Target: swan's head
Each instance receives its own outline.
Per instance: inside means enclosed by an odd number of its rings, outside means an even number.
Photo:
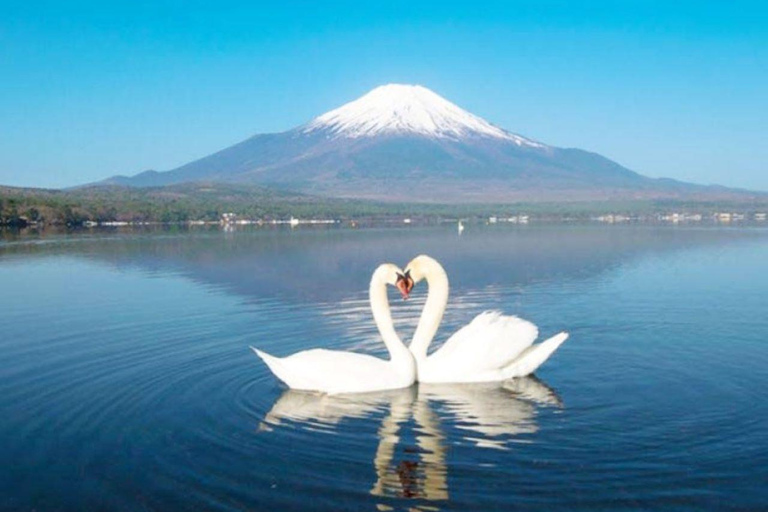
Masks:
[[[374,274],[372,284],[377,280],[396,287],[401,293],[404,301],[408,298],[410,290],[413,286],[413,281],[407,273],[403,272],[401,268],[391,263],[386,263],[379,266]]]
[[[412,289],[414,285],[414,281],[411,277],[409,271],[407,271],[398,273],[395,285],[401,293],[403,300],[407,300]]]
[[[409,294],[414,285],[426,278],[429,273],[434,272],[444,272],[442,266],[435,260],[429,256],[425,255],[419,255],[410,261],[405,268],[404,277],[407,277],[407,293]]]

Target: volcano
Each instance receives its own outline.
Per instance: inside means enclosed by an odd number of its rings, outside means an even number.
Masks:
[[[211,155],[166,172],[148,171],[130,177],[116,176],[103,183],[143,187],[195,182],[218,182],[251,184],[325,196],[415,202],[501,202],[567,200],[648,199],[739,199],[750,193],[721,187],[696,185],[667,179],[650,179],[598,154],[580,149],[555,147],[503,129],[461,108],[428,89],[417,85],[388,84],[374,89],[358,99],[326,113],[305,124],[281,133],[256,135]]]

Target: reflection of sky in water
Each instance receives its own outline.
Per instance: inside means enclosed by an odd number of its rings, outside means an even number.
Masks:
[[[768,409],[762,396],[768,383],[768,234],[765,230],[596,226],[469,227],[459,239],[454,228],[370,230],[253,230],[230,233],[82,236],[31,243],[11,241],[0,247],[0,461],[0,494],[9,510],[305,510],[418,509],[479,510],[539,509],[548,510],[643,509],[647,510],[762,509],[768,452],[763,433],[768,429]],[[247,347],[253,344],[279,356],[314,347],[353,349],[382,355],[385,351],[371,319],[366,292],[373,267],[385,260],[402,265],[423,251],[443,262],[451,280],[451,296],[438,344],[486,308],[528,318],[539,326],[542,339],[564,328],[573,335],[538,372],[539,381],[513,381],[502,387],[417,388],[351,401],[286,392]],[[406,303],[390,295],[397,329],[406,341],[413,331],[427,291],[423,283]]]
[[[571,279],[587,279],[627,263],[636,257],[757,239],[766,232],[756,229],[683,229],[645,227],[546,226],[534,228],[491,227],[473,226],[460,237],[448,226],[444,228],[385,229],[381,230],[313,229],[286,230],[256,229],[226,234],[211,232],[154,236],[113,235],[107,241],[87,236],[77,240],[56,239],[43,243],[14,243],[3,249],[8,257],[59,254],[69,254],[108,262],[118,268],[139,268],[145,271],[181,274],[200,282],[236,293],[247,300],[282,299],[293,301],[336,302],[364,290],[373,268],[380,263],[389,261],[403,267],[416,254],[427,253],[441,261],[447,270],[454,291],[476,292],[490,286],[521,287],[538,282],[561,282]]]

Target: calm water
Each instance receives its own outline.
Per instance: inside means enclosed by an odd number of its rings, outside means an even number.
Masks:
[[[757,228],[556,227],[469,227],[461,237],[451,228],[362,230],[318,229],[180,233],[76,235],[38,239],[5,237],[0,246],[0,506],[1,510],[264,510],[766,510],[768,496],[768,231]],[[252,344],[280,356],[313,346],[384,353],[369,314],[366,287],[374,266],[386,260],[402,265],[422,251],[442,260],[453,283],[441,340],[484,309],[500,309],[535,321],[544,338],[565,328],[572,336],[535,377],[487,386],[422,386],[395,392],[354,397],[329,397],[286,391],[247,347]],[[403,338],[410,337],[426,292],[422,284],[407,303],[393,299],[393,314]]]

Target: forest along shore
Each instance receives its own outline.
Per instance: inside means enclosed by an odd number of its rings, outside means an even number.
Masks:
[[[454,204],[398,203],[321,197],[263,187],[227,184],[191,183],[161,187],[136,188],[121,186],[99,186],[62,190],[4,187],[0,186],[0,225],[17,227],[167,224],[225,224],[366,222],[375,221],[410,223],[432,223],[462,219],[469,222],[500,223],[506,222],[523,224],[530,221],[595,221],[612,223],[629,222],[714,222],[766,221],[768,201],[708,202],[661,200],[570,202],[540,202],[505,204]]]

